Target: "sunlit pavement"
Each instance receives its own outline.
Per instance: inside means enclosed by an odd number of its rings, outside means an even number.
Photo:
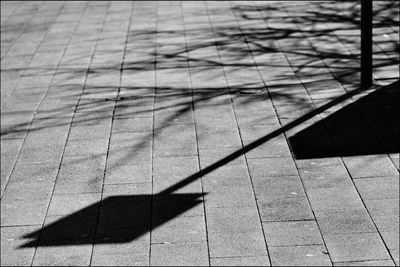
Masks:
[[[105,2],[1,1],[1,265],[234,265],[280,266],[285,265],[399,265],[399,68],[399,4],[394,1],[378,1],[374,3],[374,86],[363,90],[359,88],[360,45],[359,4],[351,2],[176,2]]]

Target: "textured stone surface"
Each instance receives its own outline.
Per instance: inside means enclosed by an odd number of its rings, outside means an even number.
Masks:
[[[325,242],[333,262],[363,261],[380,259],[381,260],[388,259],[389,261],[390,257],[388,251],[386,250],[382,241],[377,233],[356,233],[358,234],[336,235],[324,235]]]
[[[263,222],[272,221],[280,221],[303,220],[310,220],[314,219],[311,209],[305,197],[297,196],[291,197],[282,197],[270,200],[258,201],[259,205],[260,212],[261,218]]]
[[[399,198],[399,178],[395,176],[390,176],[388,177],[375,177],[371,178],[355,179],[354,182],[363,200],[393,198]]]
[[[352,233],[375,232],[376,230],[370,217],[368,213],[365,209],[340,209],[336,210],[321,210],[315,211],[315,215],[318,223],[320,227],[322,234],[331,234]]]
[[[299,246],[312,245],[323,244],[323,241],[317,225],[315,221],[291,221],[286,222],[267,222],[263,224],[264,231],[268,247],[281,246]]]
[[[194,243],[182,243],[152,244],[152,255],[150,264],[152,265],[171,266],[169,265],[175,266],[180,265],[186,266],[190,265],[195,266],[203,266],[208,265],[208,258],[207,251],[205,243]]]
[[[288,265],[295,266],[308,266],[306,265],[315,266],[332,266],[328,255],[325,246],[321,245],[312,245],[310,246],[296,246],[278,247],[274,247],[270,248],[271,260],[272,266],[284,266]]]
[[[399,246],[398,178],[399,160],[397,139],[398,103],[396,53],[397,29],[391,26],[396,19],[398,6],[374,0],[374,18],[382,23],[374,24],[374,87],[359,91],[359,29],[354,28],[354,14],[347,10],[360,10],[360,2],[326,2],[310,3],[293,2],[167,1],[93,1],[37,2],[1,1],[1,228],[2,234],[1,265],[173,265],[258,265],[387,265],[398,264]],[[333,17],[338,20],[323,23],[317,19]],[[23,248],[17,247],[25,241],[29,243]]]
[[[267,256],[255,256],[251,257],[227,257],[211,258],[210,261],[210,266],[271,266],[269,260]]]
[[[213,233],[209,234],[209,239],[210,257],[230,257],[237,256],[235,257],[252,256],[264,256],[267,254],[266,247],[263,236],[260,235],[260,231],[253,231],[249,232],[225,232]]]

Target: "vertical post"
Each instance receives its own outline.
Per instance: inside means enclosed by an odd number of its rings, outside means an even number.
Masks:
[[[361,0],[361,87],[366,89],[372,85],[372,18],[372,10],[373,12],[372,4],[372,0]]]

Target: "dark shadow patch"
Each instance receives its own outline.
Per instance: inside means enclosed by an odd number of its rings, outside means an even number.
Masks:
[[[351,156],[368,155],[388,153],[400,153],[400,143],[399,139],[400,133],[400,113],[399,102],[400,104],[399,82],[395,82],[388,86],[380,88],[337,111],[307,128],[288,138],[296,159],[305,159],[344,156]]]
[[[20,248],[42,246],[55,246],[78,245],[91,244],[95,243],[100,244],[111,244],[131,242],[144,234],[168,221],[193,208],[202,202],[203,194],[197,193],[189,194],[172,194],[142,195],[110,196],[101,201],[47,225],[43,229],[24,235],[23,238],[28,239],[34,239],[22,245]],[[98,215],[100,205],[100,215]]]

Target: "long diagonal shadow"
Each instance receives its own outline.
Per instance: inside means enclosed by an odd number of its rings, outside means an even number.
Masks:
[[[271,139],[295,127],[330,108],[363,91],[362,89],[356,89],[330,102],[266,135],[224,158],[162,191],[154,195],[130,195],[108,197],[99,202],[47,225],[43,229],[24,235],[23,238],[32,239],[19,248],[41,246],[59,246],[100,243],[126,243],[134,240],[153,229],[202,203],[203,194],[178,194],[174,192],[222,166],[234,160],[245,153],[261,145]],[[379,90],[398,88],[399,81]],[[100,215],[97,221],[99,207],[100,205]],[[301,132],[300,136],[305,135]],[[97,232],[95,232],[97,223]]]

